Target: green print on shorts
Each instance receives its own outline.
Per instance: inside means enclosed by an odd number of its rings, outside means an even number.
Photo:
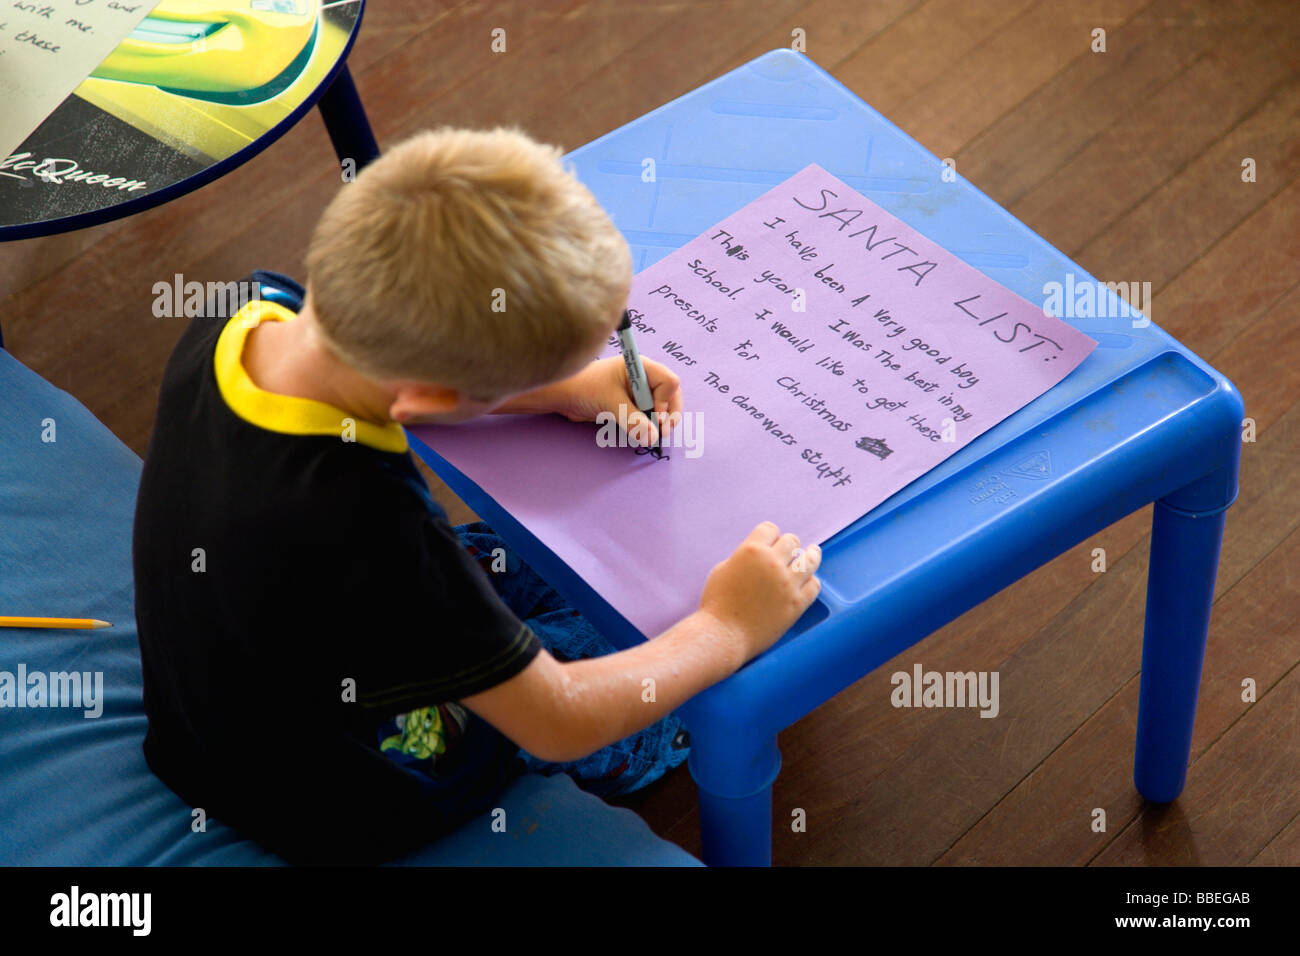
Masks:
[[[434,706],[411,711],[395,719],[401,733],[385,738],[380,745],[380,750],[396,750],[420,759],[426,759],[445,752],[447,743],[447,728],[440,707]]]

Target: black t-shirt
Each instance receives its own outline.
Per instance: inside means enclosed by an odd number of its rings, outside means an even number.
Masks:
[[[150,768],[182,798],[294,862],[379,862],[407,853],[488,809],[520,768],[515,745],[476,715],[428,775],[397,765],[378,750],[378,729],[396,715],[483,691],[521,672],[542,648],[537,638],[502,601],[460,541],[414,466],[401,428],[349,420],[332,405],[262,391],[250,379],[239,360],[249,328],[259,320],[293,320],[294,312],[255,300],[230,318],[194,318],[168,361],[137,499],[133,546],[136,610],[149,729],[143,746]]]

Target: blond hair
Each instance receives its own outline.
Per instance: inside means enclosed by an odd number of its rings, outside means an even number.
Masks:
[[[416,134],[388,150],[339,191],[322,214],[310,241],[307,257],[309,299],[326,343],[345,362],[370,377],[439,383],[473,398],[496,398],[537,387],[570,372],[579,356],[592,353],[613,330],[626,303],[631,280],[631,256],[626,242],[589,190],[561,165],[559,147],[539,143],[514,127],[481,131],[445,127]]]

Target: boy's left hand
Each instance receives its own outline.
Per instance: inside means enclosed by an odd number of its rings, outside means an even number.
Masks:
[[[594,361],[580,372],[558,384],[557,406],[554,410],[573,421],[596,421],[600,412],[610,412],[619,420],[621,405],[626,407],[625,415],[629,439],[644,447],[652,446],[659,438],[658,424],[662,423],[663,437],[668,436],[681,416],[683,404],[680,378],[665,366],[650,359],[642,359],[654,402],[655,421],[651,422],[635,405],[624,361],[620,355]]]

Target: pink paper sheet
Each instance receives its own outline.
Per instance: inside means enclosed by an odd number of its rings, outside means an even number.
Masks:
[[[1093,340],[967,265],[814,164],[809,166],[635,277],[629,302],[639,351],[681,375],[687,416],[658,459],[626,447],[600,447],[595,424],[574,424],[558,416],[489,416],[458,426],[420,426],[412,431],[505,507],[647,636],[658,634],[695,609],[707,574],[763,519],[811,543],[825,540],[1063,379],[1097,346]],[[612,337],[604,355],[620,354]]]

